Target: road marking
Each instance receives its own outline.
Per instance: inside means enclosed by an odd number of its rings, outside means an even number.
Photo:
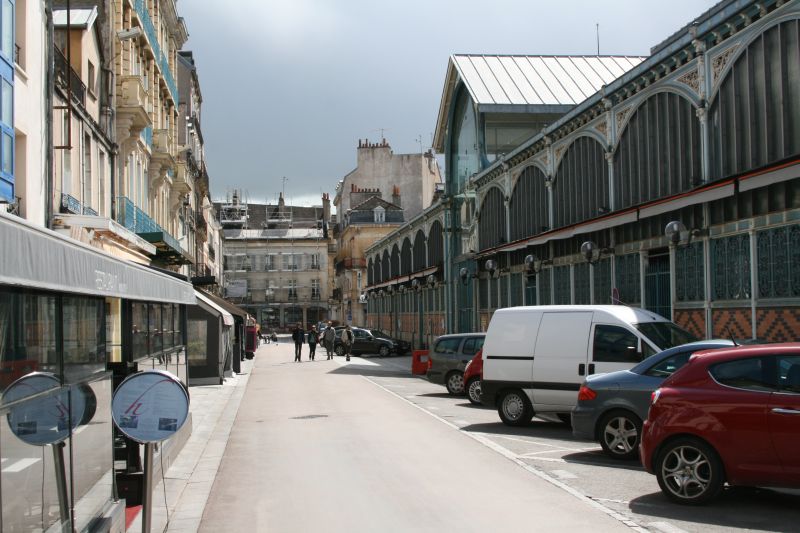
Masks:
[[[567,464],[566,460],[560,458],[538,457],[532,457],[526,454],[522,455],[515,456],[519,459],[523,459],[539,461]]]
[[[660,531],[664,533],[688,533],[684,530],[666,522],[655,522],[647,524],[647,525]]]
[[[428,406],[427,409],[435,410],[439,410],[439,407],[432,406]]]
[[[579,448],[573,448],[541,442],[537,440],[519,439],[521,438],[509,437],[500,435],[496,435],[496,437],[519,442],[523,442],[529,444],[533,444],[555,448],[556,448],[560,451],[585,451],[585,449]],[[483,436],[487,437],[491,434],[482,433]],[[589,448],[590,450],[594,450],[596,448]]]
[[[558,478],[563,479],[576,479],[579,477],[578,476],[566,470],[553,470],[550,472],[558,477]]]
[[[639,525],[631,519],[593,499],[585,495],[576,489],[557,479],[546,472],[518,458],[514,453],[481,434],[461,430],[457,425],[439,416],[412,402],[362,374],[362,378],[431,417],[469,437],[503,456],[529,472],[563,490],[583,502],[599,510],[635,531],[642,533],[650,533],[647,529]]]
[[[25,458],[21,459],[2,469],[2,473],[14,473],[19,472],[40,461],[42,459],[36,458]]]
[[[557,449],[551,449],[549,450],[544,450],[535,452],[531,452],[519,455],[519,457],[526,457],[539,455],[544,454],[556,453],[564,451],[565,450]],[[594,448],[589,448],[591,449],[586,449],[589,450],[594,450]]]

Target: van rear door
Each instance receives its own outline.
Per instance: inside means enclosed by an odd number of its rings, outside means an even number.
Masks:
[[[580,373],[581,368],[585,371],[587,364],[587,357],[593,313],[589,311],[548,311],[543,314],[535,349],[533,371],[533,382],[534,410],[541,411],[569,412],[577,401],[577,393],[584,378]]]

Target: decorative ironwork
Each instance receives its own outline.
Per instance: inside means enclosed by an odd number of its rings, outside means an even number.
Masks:
[[[748,233],[724,238],[711,240],[712,284],[712,300],[740,300],[749,299],[751,294],[750,273],[750,241]]]
[[[616,286],[619,292],[619,298],[622,303],[630,305],[641,303],[641,272],[640,257],[638,253],[619,256],[615,257],[616,265]]]
[[[580,263],[575,265],[574,266],[574,278],[575,304],[590,304],[591,293],[590,290],[590,267],[589,263]]]
[[[700,80],[698,70],[694,68],[677,78],[677,82],[684,84],[691,88],[695,93],[699,93],[700,85]]]
[[[61,199],[61,213],[82,214],[82,207],[80,201],[68,194],[62,192]]]
[[[83,106],[86,106],[86,86],[76,71],[69,65],[67,60],[63,53],[56,47],[54,47],[54,56],[55,78],[56,84],[65,90],[69,84],[73,98]]]
[[[611,258],[605,258],[600,260],[593,265],[594,275],[593,300],[594,304],[611,304]]]
[[[712,71],[712,84],[715,85],[719,79],[721,74],[725,68],[738,47],[738,45],[735,45],[713,59],[711,63]]]
[[[701,301],[705,300],[705,284],[704,261],[703,253],[704,245],[702,242],[695,242],[686,247],[680,247],[676,249],[675,257],[676,267],[676,299],[681,302],[692,301]]]
[[[153,23],[148,10],[147,4],[145,0],[135,0],[134,4],[135,10],[141,22],[153,53],[162,75],[172,97],[173,101],[177,104],[179,100],[177,85],[170,69],[167,56],[162,52],[160,44],[157,37],[158,34]]]
[[[554,268],[554,286],[555,290],[554,299],[554,304],[559,305],[567,305],[571,303],[570,270],[570,266],[559,266]]]
[[[86,205],[83,209],[83,214],[86,215],[94,216],[98,216],[98,212],[92,208],[87,206]]]
[[[758,297],[763,298],[800,297],[800,225],[796,225],[785,226],[763,231],[757,233]]]

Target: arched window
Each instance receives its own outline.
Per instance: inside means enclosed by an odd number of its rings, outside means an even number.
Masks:
[[[374,272],[374,265],[373,260],[371,257],[368,262],[367,272],[368,278],[367,283],[368,287],[373,285],[375,281]]]
[[[478,217],[479,249],[483,250],[497,246],[506,242],[506,228],[504,200],[502,191],[496,187],[492,187],[487,193],[483,200]]]
[[[639,106],[622,133],[614,158],[615,196],[615,208],[619,209],[670,196],[689,190],[701,181],[701,145],[699,121],[696,117],[694,107],[686,98],[670,92],[661,92],[650,97]]]
[[[403,242],[402,247],[400,258],[401,267],[400,270],[400,275],[407,275],[411,273],[412,269],[412,252],[410,239],[406,237]]]
[[[570,145],[560,163],[554,181],[553,190],[555,227],[566,226],[599,216],[602,212],[601,208],[609,209],[608,167],[603,146],[593,138],[582,135]]]
[[[509,203],[510,225],[510,240],[514,241],[538,234],[548,229],[549,219],[548,214],[549,208],[545,180],[546,176],[538,167],[530,166],[525,168],[517,181]]]
[[[381,267],[381,278],[382,282],[384,282],[391,278],[391,268],[389,252],[384,249]]]
[[[726,177],[770,164],[800,153],[800,67],[800,21],[796,19],[783,22],[768,29],[751,42],[736,60],[720,85],[711,105],[709,115],[711,132],[712,176],[716,178]]]
[[[414,241],[413,252],[413,258],[412,271],[418,271],[424,269],[426,266],[426,245],[424,232],[421,229],[416,232]]]
[[[391,278],[394,278],[400,276],[400,251],[398,245],[394,244],[391,255]]]
[[[428,258],[428,262],[427,266],[430,267],[442,265],[444,254],[444,249],[442,225],[440,221],[437,220],[432,223],[427,240]]]

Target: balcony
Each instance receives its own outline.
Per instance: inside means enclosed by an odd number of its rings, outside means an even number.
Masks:
[[[69,84],[73,100],[85,107],[86,103],[86,86],[81,79],[79,75],[68,63],[67,59],[59,48],[54,47],[55,79],[56,84],[66,92]]]
[[[148,100],[149,96],[142,76],[138,75],[124,76],[120,78],[120,90],[118,102],[117,115],[121,123],[127,122],[128,135],[134,137],[140,135],[142,131],[151,126],[152,122],[148,110]]]
[[[348,257],[343,259],[336,262],[335,266],[336,274],[341,274],[345,270],[357,269],[366,267],[366,258],[358,258]]]
[[[179,99],[177,85],[170,70],[168,58],[161,48],[161,45],[158,39],[156,30],[149,13],[146,0],[134,0],[134,7],[149,42],[155,61],[161,72],[161,74],[175,104],[177,106]]]
[[[173,137],[169,130],[163,129],[153,130],[153,138],[152,159],[169,168],[174,167],[176,162],[175,157],[175,145],[173,141]],[[187,190],[182,192],[189,192]]]
[[[117,204],[116,221],[127,229],[135,233],[155,246],[157,251],[156,257],[165,264],[174,265],[189,264],[191,261],[177,239],[167,232],[143,211],[133,204],[131,200],[125,197],[118,197]]]
[[[78,215],[82,213],[82,207],[80,201],[72,196],[66,193],[62,193],[61,198],[61,206],[60,212],[66,214],[78,214]]]

